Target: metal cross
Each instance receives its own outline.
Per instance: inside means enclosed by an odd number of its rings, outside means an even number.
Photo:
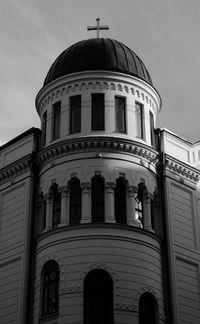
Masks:
[[[89,26],[88,25],[87,30],[97,30],[97,38],[99,38],[99,31],[102,30],[109,30],[109,28],[106,24],[106,26],[100,26],[100,18],[96,18],[97,24],[97,26]]]

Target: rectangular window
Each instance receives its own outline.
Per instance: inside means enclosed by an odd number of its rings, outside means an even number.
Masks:
[[[151,145],[155,147],[155,138],[154,123],[154,117],[152,112],[150,110],[149,114],[150,122],[150,131]]]
[[[104,94],[92,94],[92,130],[103,130],[105,129],[104,114]]]
[[[125,133],[126,131],[126,121],[125,102],[125,98],[123,97],[115,97],[115,106],[116,124],[116,131],[119,132]]]
[[[135,106],[136,123],[136,135],[137,137],[142,139],[144,138],[143,125],[143,107],[140,103],[136,103]]]
[[[41,126],[42,130],[42,146],[43,148],[46,144],[46,137],[47,121],[47,111],[45,111],[44,115],[43,113],[42,122],[42,128]]]
[[[60,132],[61,116],[61,102],[58,102],[53,105],[53,134],[52,139],[54,140],[60,137]]]
[[[74,97],[70,97],[70,133],[76,133],[81,131],[81,96],[72,96]]]

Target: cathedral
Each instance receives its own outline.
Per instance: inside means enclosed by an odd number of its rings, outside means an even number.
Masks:
[[[193,144],[166,129],[156,128],[157,117],[161,110],[161,100],[145,65],[132,49],[117,40],[99,37],[97,32],[97,37],[77,42],[66,49],[58,56],[50,68],[35,101],[37,112],[41,120],[41,129],[32,128],[0,147],[0,324],[200,324],[200,319],[200,164],[200,141]],[[101,28],[97,25],[98,33]]]

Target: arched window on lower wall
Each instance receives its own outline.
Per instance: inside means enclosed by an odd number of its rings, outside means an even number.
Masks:
[[[54,261],[48,261],[44,266],[42,272],[41,285],[42,283],[41,291],[42,289],[41,296],[41,315],[43,316],[54,315],[58,314],[59,308],[59,279],[60,273],[58,264]]]
[[[81,191],[80,180],[77,178],[72,178],[69,183],[70,193],[70,224],[80,224],[81,220]]]
[[[126,214],[127,213],[126,202],[127,197],[126,196],[127,187],[125,178],[121,177],[120,177],[116,180],[115,195],[115,215],[116,223],[126,224],[127,223],[127,219]]]
[[[139,324],[157,324],[159,323],[159,319],[158,304],[156,299],[154,295],[148,292],[145,292],[145,293],[141,295],[139,302]]]
[[[97,269],[98,270],[93,270],[88,273],[85,278],[84,285],[84,324],[113,324],[113,282],[111,277],[107,272],[103,270]]]
[[[92,222],[104,222],[105,216],[105,188],[104,179],[103,177],[99,175],[95,175],[92,179],[92,187],[91,185],[92,191]]]

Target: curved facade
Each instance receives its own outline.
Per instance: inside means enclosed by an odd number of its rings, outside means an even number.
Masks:
[[[39,180],[40,201],[37,245],[36,250],[36,275],[34,305],[34,324],[39,320],[50,323],[56,319],[61,323],[69,322],[89,324],[99,321],[103,323],[139,323],[139,298],[146,292],[156,300],[156,323],[164,323],[165,317],[160,239],[161,233],[161,224],[159,218],[160,210],[156,202],[158,199],[155,139],[154,128],[161,104],[159,95],[151,85],[150,77],[130,73],[130,65],[122,69],[108,67],[106,72],[106,63],[100,69],[93,66],[85,71],[80,67],[83,62],[76,59],[92,46],[95,53],[99,43],[105,42],[105,48],[112,45],[110,40],[93,40],[76,44],[63,53],[55,62],[45,80],[45,86],[40,91],[36,99],[36,107],[42,121],[43,147],[38,156],[40,169]],[[41,291],[43,284],[42,268],[51,260],[57,261],[60,271],[59,296],[56,306],[51,304],[49,314],[42,314],[45,292]],[[101,288],[104,284],[104,272],[110,278],[112,290],[105,293]],[[115,42],[113,46],[121,46],[125,55],[131,55],[129,50]],[[97,288],[87,288],[89,284],[86,278],[90,278],[92,272],[92,286]],[[102,303],[104,294],[111,297],[107,303]],[[110,62],[115,65],[112,48]],[[66,63],[68,59],[75,62],[71,66]],[[73,70],[64,70],[67,65]],[[102,286],[96,283],[102,280]],[[102,298],[96,298],[99,294]],[[77,70],[72,69],[76,66]]]

